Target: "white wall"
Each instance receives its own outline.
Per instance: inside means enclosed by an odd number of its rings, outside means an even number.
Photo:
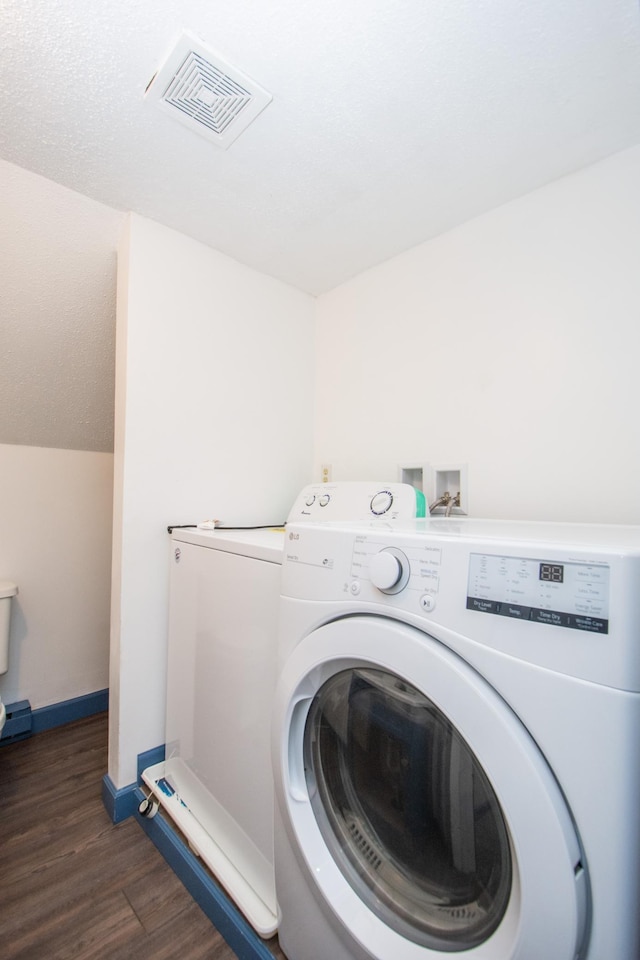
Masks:
[[[281,523],[300,487],[310,479],[312,454],[313,350],[314,301],[309,296],[248,268],[184,236],[134,215],[129,218],[129,233],[119,254],[116,396],[116,420],[109,776],[118,788],[135,780],[137,754],[164,742],[164,726],[168,559],[167,524],[195,522],[213,516],[227,523]]]
[[[12,601],[9,670],[1,679],[1,697],[6,704],[28,698],[35,709],[106,688],[108,684],[109,584],[111,553],[111,514],[113,455],[106,453],[49,449],[16,445],[0,445],[0,579],[12,580],[19,585],[19,595]]]
[[[108,681],[113,445],[113,402],[117,239],[123,214],[0,159],[0,308],[2,373],[0,379],[0,577],[18,582],[20,592],[13,606],[8,673],[0,678],[0,692],[5,704],[28,698],[34,709],[106,688]]]
[[[554,183],[372,269],[318,299],[315,463],[332,462],[334,479],[373,476],[395,478],[398,462],[468,463],[469,505],[474,516],[640,523],[640,417],[640,279],[640,150],[639,146]]]

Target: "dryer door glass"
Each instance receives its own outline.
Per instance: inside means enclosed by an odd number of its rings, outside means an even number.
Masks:
[[[310,707],[304,737],[306,779],[314,813],[325,842],[345,877],[371,911],[406,938],[437,951],[467,950],[486,940],[498,926],[506,910],[511,889],[512,866],[508,834],[496,795],[470,748],[440,710],[425,695],[396,675],[378,669],[350,669],[331,676],[319,690]]]

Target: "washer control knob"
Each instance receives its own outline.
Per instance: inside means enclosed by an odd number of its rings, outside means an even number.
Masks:
[[[387,513],[391,508],[393,504],[393,494],[388,490],[379,490],[373,497],[370,503],[370,508],[373,515],[377,516],[381,516]]]
[[[399,593],[407,585],[410,574],[410,565],[408,559],[400,550],[391,547],[384,549],[370,558],[369,565],[369,577],[374,586],[382,592],[389,594]]]

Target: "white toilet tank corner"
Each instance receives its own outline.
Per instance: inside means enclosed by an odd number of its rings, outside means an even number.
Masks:
[[[16,584],[10,581],[0,580],[0,674],[6,673],[8,669],[9,639],[10,625],[11,603],[12,598],[18,593],[18,588]]]

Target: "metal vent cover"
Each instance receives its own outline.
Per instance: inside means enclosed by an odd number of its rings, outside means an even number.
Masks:
[[[156,102],[161,109],[193,131],[226,149],[251,123],[272,100],[272,96],[247,76],[227,63],[218,55],[189,33],[185,32],[149,83],[145,95],[148,100]]]

